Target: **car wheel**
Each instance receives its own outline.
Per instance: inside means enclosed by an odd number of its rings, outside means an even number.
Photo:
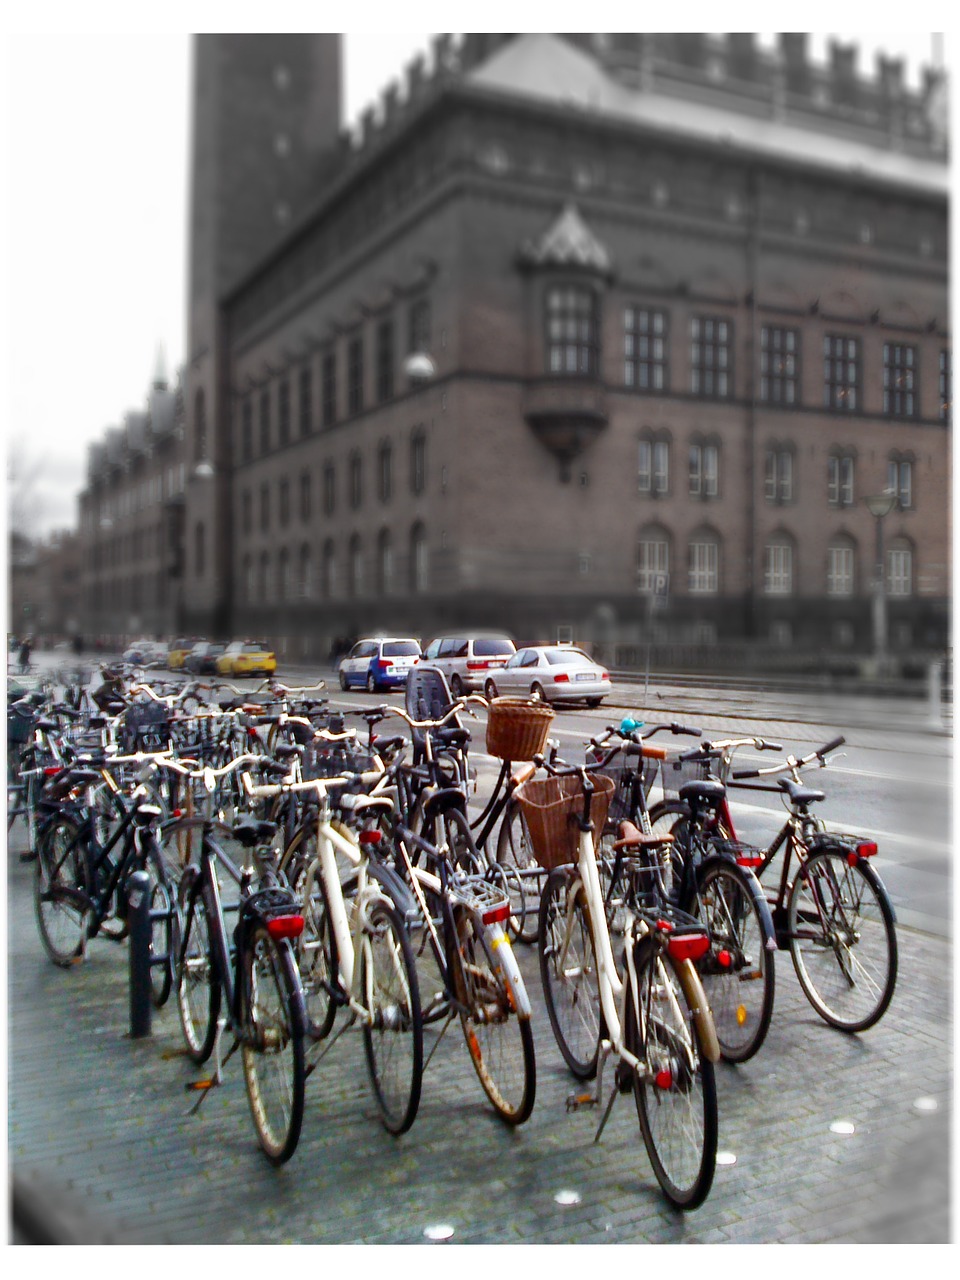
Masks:
[[[594,697],[586,699],[586,704],[588,708],[595,708],[600,706],[602,702],[602,697]]]
[[[484,694],[488,701],[491,701],[498,696],[498,694],[496,686],[492,680],[488,680],[485,685],[484,690]]]
[[[371,672],[367,675],[366,688],[368,693],[376,693],[377,689],[377,683],[373,673]]]
[[[340,688],[345,691],[348,689],[348,682],[345,674],[342,670],[339,673],[339,678]]]
[[[455,674],[451,677],[450,688],[454,699],[461,699],[464,695],[464,688],[459,675]]]
[[[536,682],[532,685],[531,692],[531,696],[546,702],[546,700],[543,688],[540,683]]]

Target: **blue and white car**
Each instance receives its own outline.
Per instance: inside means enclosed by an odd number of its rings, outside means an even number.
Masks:
[[[405,685],[409,671],[413,668],[421,654],[421,648],[416,638],[378,637],[359,640],[339,665],[339,680],[341,689],[364,687],[370,693]]]

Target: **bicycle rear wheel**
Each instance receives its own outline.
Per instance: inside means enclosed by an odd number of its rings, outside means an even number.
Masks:
[[[416,968],[407,935],[395,908],[381,901],[372,906],[369,915],[369,926],[360,937],[360,962],[361,996],[371,1020],[363,1029],[364,1047],[371,1081],[384,1124],[390,1133],[401,1134],[411,1127],[416,1115],[421,1095],[423,1062],[423,1025]]]
[[[576,1079],[592,1079],[596,1073],[602,1022],[597,964],[584,891],[581,883],[568,871],[556,869],[550,873],[540,900],[538,942],[540,969],[546,1007],[555,1038],[565,1061]]]
[[[175,960],[175,888],[161,854],[156,847],[147,848],[145,859],[145,868],[150,879],[150,910],[158,914],[151,919],[151,961],[150,972],[152,1001],[156,1008],[162,1007],[170,996]]]
[[[813,1007],[828,1024],[848,1032],[859,1032],[875,1024],[887,1009],[893,994],[897,976],[898,954],[893,913],[886,891],[873,869],[861,859],[850,864],[846,848],[820,850],[807,859],[795,879],[788,903],[788,921],[791,955],[802,989]]]
[[[305,1083],[304,1018],[296,966],[290,947],[273,939],[263,925],[255,927],[243,958],[244,1014],[242,1057],[248,1100],[260,1144],[270,1162],[278,1166],[288,1160],[296,1149],[302,1127]]]
[[[710,858],[698,869],[697,893],[687,909],[707,927],[711,948],[696,966],[712,1012],[722,1055],[728,1062],[745,1062],[759,1050],[766,1036],[772,1015],[775,995],[774,952],[766,944],[776,939],[764,921],[768,917],[759,882],[747,871],[726,859]]]
[[[180,896],[181,914],[184,924],[184,937],[179,949],[176,979],[178,1010],[188,1056],[200,1065],[208,1059],[214,1046],[221,1001],[221,985],[212,960],[208,917],[206,903],[194,871],[181,880]]]
[[[483,1088],[498,1113],[511,1125],[519,1125],[528,1119],[535,1101],[536,1075],[533,1035],[529,1017],[519,1016],[481,925],[472,914],[464,911],[456,921],[459,957],[464,986],[461,1025],[472,1063]],[[505,937],[500,946],[510,946]]]
[[[698,1030],[678,975],[676,965],[664,948],[647,937],[638,943],[635,953],[639,1027],[631,993],[628,990],[624,1036],[626,1047],[640,1060],[642,1075],[634,1076],[634,1092],[640,1129],[655,1175],[667,1199],[676,1207],[689,1211],[703,1203],[711,1187],[715,1170],[718,1130],[717,1098],[713,1064],[704,1058]]]
[[[298,961],[304,994],[307,1032],[314,1039],[324,1039],[329,1033],[335,1020],[336,1006],[333,996],[334,984],[338,970],[337,950],[330,919],[327,897],[321,874],[319,861],[312,863],[312,876],[306,867],[294,880],[294,891],[303,898],[302,907],[304,928],[297,942]],[[306,885],[309,878],[311,882],[309,892]]]
[[[34,875],[34,904],[41,941],[50,959],[59,967],[69,967],[82,958],[86,938],[90,901],[86,891],[86,855],[77,825],[67,817],[59,817],[48,827],[39,843]]]
[[[536,905],[536,893],[537,877],[521,874],[537,866],[527,825],[520,804],[513,799],[504,812],[497,840],[497,861],[506,868],[514,868],[521,894],[511,891],[512,931],[518,940],[527,943],[536,942],[538,935],[538,913]]]

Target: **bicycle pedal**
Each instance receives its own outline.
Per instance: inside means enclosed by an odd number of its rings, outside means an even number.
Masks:
[[[566,1109],[568,1113],[579,1110],[584,1107],[596,1107],[600,1101],[594,1094],[570,1094],[566,1100]]]

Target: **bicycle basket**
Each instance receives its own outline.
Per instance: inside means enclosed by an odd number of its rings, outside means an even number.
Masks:
[[[341,777],[346,775],[371,771],[377,768],[376,758],[364,750],[339,743],[325,743],[321,741],[306,745],[301,762],[301,775],[304,780]]]
[[[714,776],[711,770],[714,761],[707,758],[686,760],[676,758],[663,761],[662,770],[662,782],[664,793],[676,795],[682,785],[688,782],[704,780]]]
[[[151,702],[134,702],[127,709],[120,732],[120,745],[125,752],[132,752],[140,748],[159,749],[165,746],[169,739],[169,716],[166,704]]]
[[[36,717],[32,710],[18,708],[16,703],[8,707],[7,718],[7,735],[8,747],[29,742]]]
[[[542,753],[546,743],[549,726],[555,715],[553,709],[539,702],[529,699],[506,697],[499,697],[491,700],[486,729],[486,750],[490,755],[506,760],[519,762],[532,760],[533,756]]]
[[[625,820],[633,820],[635,808],[633,801],[634,780],[639,776],[644,796],[648,796],[659,769],[660,761],[656,759],[641,757],[639,750],[626,748],[605,767],[592,770],[593,774],[611,778],[615,788],[611,796],[606,821],[606,829],[615,831],[619,823]],[[586,756],[586,764],[593,765],[597,757],[591,749]]]
[[[577,820],[583,809],[583,789],[579,776],[532,778],[521,785],[515,793],[526,820],[532,846],[538,863],[548,870],[577,861],[579,848],[579,826]],[[592,776],[596,787],[591,804],[591,819],[594,824],[594,840],[605,825],[609,803],[615,788],[612,778],[595,772]]]

